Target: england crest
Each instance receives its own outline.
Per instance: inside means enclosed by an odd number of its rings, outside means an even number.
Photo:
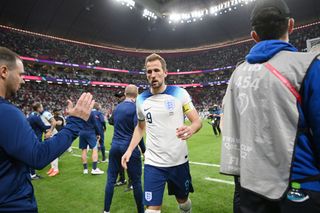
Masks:
[[[171,100],[166,100],[165,102],[165,106],[167,110],[172,111],[174,110],[175,106],[175,100],[173,99],[169,99]]]
[[[151,201],[152,199],[152,192],[145,192],[145,197],[146,201]]]

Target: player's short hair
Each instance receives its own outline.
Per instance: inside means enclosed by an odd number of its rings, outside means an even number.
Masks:
[[[145,68],[148,62],[150,62],[154,61],[159,60],[162,66],[162,69],[165,71],[167,71],[167,65],[165,59],[163,58],[159,55],[155,53],[152,54],[146,57],[145,62]]]
[[[0,64],[4,64],[10,69],[12,69],[16,67],[17,65],[17,59],[21,60],[19,56],[14,52],[9,49],[4,47],[0,47]]]
[[[101,107],[100,103],[96,102],[95,101],[93,108],[97,110],[99,110]]]
[[[261,41],[266,40],[278,39],[282,37],[287,32],[288,28],[288,21],[290,17],[290,11],[286,3],[282,0],[265,0],[257,2],[252,12],[251,17],[251,24],[252,28],[258,35]]]
[[[34,103],[33,103],[32,107],[33,111],[37,111],[42,105],[40,102],[36,102]]]

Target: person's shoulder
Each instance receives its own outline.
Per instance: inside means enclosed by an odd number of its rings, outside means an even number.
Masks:
[[[317,59],[316,57],[314,61],[313,59],[313,61],[310,65],[308,69],[309,76],[317,75],[317,77],[320,73],[320,59],[318,56]],[[316,80],[316,78],[313,79]]]
[[[121,103],[117,105],[116,109],[128,110],[132,108],[135,109],[136,107],[136,103],[134,102],[128,101],[125,101],[121,102]]]
[[[46,110],[47,111],[45,111],[41,114],[46,117],[53,117],[53,116],[50,112]]]
[[[164,93],[165,94],[170,95],[179,99],[183,98],[187,96],[189,96],[189,94],[186,89],[182,88],[178,86],[167,86],[167,88]]]
[[[136,99],[137,104],[141,104],[142,103],[147,99],[153,95],[148,88],[147,90],[146,90],[140,94],[138,95],[137,100]]]
[[[18,119],[25,119],[25,117],[21,110],[19,109],[14,105],[6,101],[4,102],[0,102],[0,110],[1,118],[4,120],[8,121],[7,117],[8,118],[11,118],[8,120],[14,120],[16,121]]]
[[[151,94],[150,89],[148,89],[142,92],[142,93],[138,95],[138,98],[146,98],[152,96],[152,92]]]

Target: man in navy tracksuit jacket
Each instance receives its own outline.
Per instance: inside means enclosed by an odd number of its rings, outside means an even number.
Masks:
[[[97,121],[97,125],[99,130],[100,140],[99,139],[100,148],[102,155],[102,162],[105,162],[106,160],[105,151],[104,138],[104,134],[106,130],[106,124],[105,119],[103,113],[99,110],[101,109],[101,105],[100,104],[96,102],[94,106],[93,112]]]
[[[34,131],[36,135],[40,142],[42,142],[42,137],[43,133],[47,130],[51,128],[51,126],[46,126],[43,122],[40,117],[40,112],[41,114],[43,110],[43,106],[39,103],[38,102],[33,104],[33,110],[35,110],[31,113],[30,114],[27,119],[31,127]]]
[[[43,110],[43,106],[38,102],[37,102],[32,105],[34,111],[31,113],[29,115],[27,119],[30,125],[37,137],[40,142],[42,142],[42,136],[46,131],[47,130],[51,128],[51,126],[46,126],[43,122],[40,117],[40,114]],[[38,174],[37,175],[34,168],[30,168],[30,174],[32,179],[35,180],[41,178]]]
[[[14,96],[20,87],[24,82],[22,77],[24,73],[24,68],[21,60],[18,55],[6,48],[0,46],[0,136],[1,134],[0,144],[0,212],[38,212],[37,205],[35,198],[34,192],[29,173],[29,166],[40,170],[64,152],[78,135],[78,132],[82,129],[85,122],[83,119],[87,120],[90,112],[93,106],[92,95],[86,93],[81,96],[75,107],[69,101],[68,108],[69,116],[67,125],[59,134],[49,139],[44,143],[40,143],[37,137],[22,112],[16,107],[6,100],[7,99]]]
[[[114,187],[117,177],[119,171],[121,167],[121,158],[127,149],[130,143],[137,121],[136,109],[135,100],[138,94],[138,90],[136,86],[132,85],[128,85],[125,90],[126,99],[117,106],[113,114],[114,128],[114,135],[113,135],[111,148],[109,154],[108,177],[105,193],[105,204],[104,211],[109,213],[113,195]],[[141,155],[140,151],[138,147],[136,147],[128,164],[128,175],[132,182],[134,194],[135,201],[137,206],[138,213],[144,213],[144,207],[142,201],[142,191],[141,180],[142,170]]]

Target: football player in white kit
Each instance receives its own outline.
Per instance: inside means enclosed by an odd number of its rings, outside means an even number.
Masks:
[[[58,132],[55,127],[56,125],[56,120],[55,120],[53,115],[47,110],[46,110],[41,114],[41,118],[45,125],[50,126],[51,126],[49,132],[51,132],[51,137],[58,133]],[[59,174],[58,162],[58,158],[57,158],[51,162],[51,167],[49,171],[47,172],[48,176],[53,177]]]
[[[165,81],[167,74],[166,62],[162,57],[156,54],[152,54],[147,57],[145,62],[147,79],[151,88],[137,97],[137,113],[139,121],[135,129],[130,145],[122,158],[122,164],[125,169],[132,153],[132,152],[142,138],[145,130],[146,132],[146,145],[144,175],[144,204],[147,208],[145,212],[150,213],[160,213],[165,185],[168,182],[168,191],[169,195],[175,195],[177,201],[179,205],[180,212],[185,213],[191,212],[191,201],[189,198],[189,192],[193,192],[193,190],[189,168],[188,150],[186,140],[199,130],[202,126],[201,120],[197,112],[192,103],[191,98],[185,89],[175,86],[166,86]],[[185,114],[192,124],[188,126],[184,124],[184,116]]]

